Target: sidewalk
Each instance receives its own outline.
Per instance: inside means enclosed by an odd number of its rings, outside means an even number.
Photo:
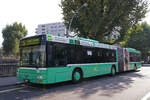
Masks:
[[[18,81],[16,77],[0,77],[0,87],[6,86],[15,85],[20,83],[22,83]]]

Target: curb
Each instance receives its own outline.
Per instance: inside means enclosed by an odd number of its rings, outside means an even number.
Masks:
[[[0,78],[10,77],[14,77],[16,76],[8,75],[0,75]]]
[[[17,83],[5,85],[0,85],[0,88],[5,87],[18,85],[25,84],[22,82],[17,82]]]

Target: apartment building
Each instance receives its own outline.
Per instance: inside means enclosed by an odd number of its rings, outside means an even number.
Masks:
[[[58,23],[53,23],[43,24],[39,24],[37,28],[36,29],[36,34],[48,34],[56,36],[60,36],[64,37],[66,32],[66,28],[64,24],[60,22],[56,22]]]

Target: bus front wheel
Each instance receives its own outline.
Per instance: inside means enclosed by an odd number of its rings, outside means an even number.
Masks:
[[[82,76],[82,71],[79,69],[77,69],[73,71],[72,77],[72,81],[73,83],[77,83],[81,82],[83,77]]]

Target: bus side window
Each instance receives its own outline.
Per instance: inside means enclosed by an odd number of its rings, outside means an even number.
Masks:
[[[107,50],[105,49],[103,49],[102,54],[103,54],[102,57],[102,63],[108,62],[107,61]]]
[[[134,54],[130,53],[130,62],[133,62],[133,55]]]
[[[103,62],[103,52],[100,48],[98,51],[99,51],[100,55],[98,58],[99,59],[98,62],[101,63]]]
[[[48,56],[47,54],[47,60],[48,58],[47,63],[49,67],[53,66],[53,60],[52,56],[53,58],[52,54],[53,55],[52,51],[52,47],[53,46],[49,45],[47,47]]]
[[[55,67],[62,67],[66,66],[67,62],[67,51],[66,47],[62,44],[56,44],[55,46],[55,50],[54,63]]]
[[[69,62],[67,63],[71,64],[75,64],[76,62],[76,57],[75,52],[76,54],[75,50],[75,46],[70,46],[68,49],[68,60]]]
[[[116,62],[116,59],[115,50],[111,50],[110,57],[110,61],[112,62]]]
[[[77,64],[85,62],[84,61],[83,52],[84,54],[83,49],[83,47],[81,46],[76,46],[75,49],[75,58],[76,60],[75,61]]]

